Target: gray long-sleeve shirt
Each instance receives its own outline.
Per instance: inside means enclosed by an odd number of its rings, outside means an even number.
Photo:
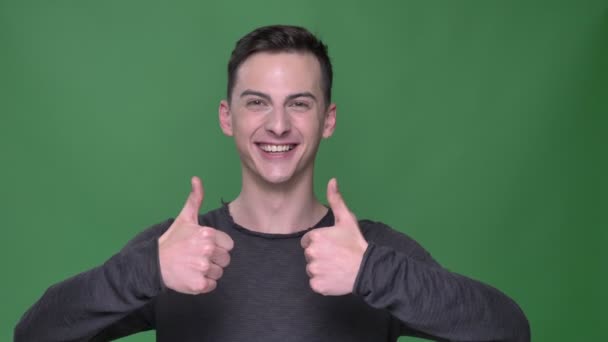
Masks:
[[[364,220],[358,222],[368,244],[352,294],[343,296],[323,296],[311,290],[305,268],[306,262],[299,240],[308,230],[334,225],[332,210],[314,227],[294,234],[271,234],[255,232],[235,224],[225,206],[198,217],[200,224],[224,231],[234,240],[231,261],[213,292],[194,296],[181,294],[163,287],[158,260],[158,238],[171,226],[172,220],[148,228],[133,239],[119,252],[102,265],[52,286],[24,315],[15,330],[15,341],[106,341],[141,331],[155,329],[158,341],[396,341],[399,336],[408,335],[448,341],[509,341],[526,342],[530,340],[530,329],[525,316],[515,302],[494,288],[444,269],[413,239],[381,223]]]

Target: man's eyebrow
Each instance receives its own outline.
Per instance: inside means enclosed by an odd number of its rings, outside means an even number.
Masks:
[[[244,90],[240,95],[241,98],[245,96],[250,95],[257,96],[265,99],[269,101],[271,101],[271,100],[270,96],[264,93],[247,89],[249,90]]]
[[[266,100],[272,102],[271,97],[267,94],[261,92],[248,89],[243,91],[240,95],[241,98],[248,95],[257,96],[266,99]],[[285,100],[285,102],[301,97],[307,97],[312,99],[317,102],[317,98],[310,92],[301,92],[299,93],[289,94]]]
[[[301,97],[307,97],[312,99],[315,101],[317,101],[316,97],[311,93],[309,92],[300,92],[302,93],[297,93],[287,96],[286,101]]]

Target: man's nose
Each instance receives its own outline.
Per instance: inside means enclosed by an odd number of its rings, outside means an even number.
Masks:
[[[282,107],[277,109],[273,109],[268,115],[265,127],[267,130],[273,133],[277,136],[281,136],[287,133],[291,128],[291,119],[288,113]]]

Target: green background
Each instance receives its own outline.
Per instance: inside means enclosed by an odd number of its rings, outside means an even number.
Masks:
[[[322,144],[317,166],[316,191],[324,199],[327,179],[336,175],[348,204],[358,217],[381,220],[414,237],[446,267],[498,287],[521,305],[530,320],[534,341],[599,341],[606,322],[607,282],[605,251],[607,221],[608,1],[533,2],[515,1],[351,1],[347,2],[313,1],[0,1],[0,212],[2,216],[0,340],[8,341],[20,316],[51,284],[103,262],[143,228],[177,214],[189,190],[189,176],[198,174],[205,182],[206,196],[203,211],[218,207],[221,198],[231,200],[240,190],[240,169],[233,142],[221,134],[217,122],[217,106],[224,95],[226,63],[235,40],[257,26],[278,23],[305,25],[328,43],[335,67],[335,100],[338,105],[338,127],[335,136]],[[155,334],[148,332],[124,340],[153,341]]]

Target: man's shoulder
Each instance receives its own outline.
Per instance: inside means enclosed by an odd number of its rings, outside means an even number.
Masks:
[[[199,225],[212,227],[216,229],[223,230],[231,225],[233,221],[231,217],[226,203],[222,203],[222,206],[211,210],[203,214],[200,214],[198,219]]]
[[[165,220],[148,227],[141,231],[132,239],[128,243],[126,247],[131,247],[152,239],[157,239],[166,232],[173,223],[175,219],[173,218],[169,218]],[[201,226],[222,227],[229,223],[230,217],[226,213],[225,207],[223,206],[211,210],[203,214],[199,214],[199,223]]]
[[[174,220],[172,217],[166,220],[148,227],[138,233],[135,237],[131,239],[123,249],[124,250],[132,248],[141,244],[149,241],[153,239],[157,239],[170,227]]]
[[[389,241],[395,239],[401,240],[414,241],[410,236],[400,231],[393,228],[387,224],[383,222],[369,219],[361,219],[358,221],[361,231],[367,240],[368,239],[374,242],[378,242]]]
[[[377,245],[392,248],[413,258],[423,261],[432,260],[430,253],[426,250],[414,239],[402,231],[397,230],[382,222],[365,219],[359,220],[360,229],[366,240]]]

